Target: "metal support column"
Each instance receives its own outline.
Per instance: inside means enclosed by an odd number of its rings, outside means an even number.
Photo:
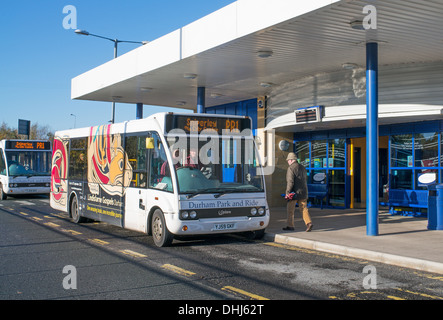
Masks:
[[[136,106],[136,119],[142,119],[143,117],[143,103],[137,103]]]
[[[205,87],[198,87],[197,96],[197,113],[205,113]]]
[[[379,136],[378,119],[378,43],[366,43],[366,102],[367,106],[366,127],[366,158],[367,170],[366,189],[367,193],[366,206],[366,228],[368,236],[377,236],[379,232],[378,227],[379,192],[378,156],[379,148],[378,140]]]

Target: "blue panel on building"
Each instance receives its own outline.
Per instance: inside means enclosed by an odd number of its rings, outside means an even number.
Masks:
[[[227,104],[205,108],[205,113],[216,114],[224,114],[244,116],[248,116],[252,119],[252,124],[253,134],[256,135],[257,125],[258,122],[257,117],[257,99],[252,99],[243,101]],[[234,182],[235,180],[236,165],[234,164],[230,166],[224,166],[223,171],[223,182]],[[224,149],[226,146],[224,143],[222,146],[222,153],[225,153]],[[236,148],[232,149],[236,151]]]
[[[227,114],[234,115],[247,116],[251,117],[252,121],[252,126],[254,135],[256,133],[257,125],[257,99],[249,99],[251,100],[240,101],[238,102],[221,105],[210,107],[205,108],[205,112],[211,114]]]

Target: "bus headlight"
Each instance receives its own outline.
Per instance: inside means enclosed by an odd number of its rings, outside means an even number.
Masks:
[[[181,220],[186,220],[197,219],[197,212],[193,210],[194,211],[187,212],[189,211],[181,211],[179,216]]]
[[[260,207],[258,210],[258,214],[260,215],[264,215],[265,213],[265,208],[264,207]]]
[[[181,212],[181,215],[182,219],[188,219],[189,215],[190,214],[186,211],[182,211],[184,212]]]
[[[251,208],[251,209],[250,213],[255,216],[257,213],[257,209],[255,208]]]

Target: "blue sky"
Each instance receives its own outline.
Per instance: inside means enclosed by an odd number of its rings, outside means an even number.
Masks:
[[[0,123],[4,122],[15,129],[19,119],[31,120],[31,124],[47,125],[54,131],[73,128],[75,119],[77,128],[107,123],[111,117],[111,103],[70,100],[71,79],[80,74],[113,59],[113,42],[75,34],[73,30],[66,30],[63,25],[63,20],[68,15],[63,13],[63,8],[69,4],[77,9],[77,28],[108,37],[131,41],[153,40],[190,23],[235,1],[231,0],[132,0],[120,1],[76,0],[16,0],[3,2],[0,9],[1,46],[0,51]],[[135,105],[116,103],[116,122],[135,119]],[[137,47],[136,44],[120,43],[118,49],[120,55]],[[144,106],[144,116],[160,111],[170,111],[165,108],[155,108]],[[75,118],[69,114],[76,114]]]

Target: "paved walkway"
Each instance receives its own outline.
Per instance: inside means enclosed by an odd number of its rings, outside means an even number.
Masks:
[[[282,227],[286,226],[286,207],[280,208],[271,208],[271,221],[266,230],[265,240],[301,247],[358,258],[411,268],[424,271],[443,274],[443,230],[427,230],[427,219],[397,215],[392,215],[381,209],[379,215],[379,236],[366,236],[366,211],[358,209],[346,209],[348,210],[309,208],[314,227],[311,232],[305,232],[306,228],[297,207],[296,210],[295,231],[283,231]]]

